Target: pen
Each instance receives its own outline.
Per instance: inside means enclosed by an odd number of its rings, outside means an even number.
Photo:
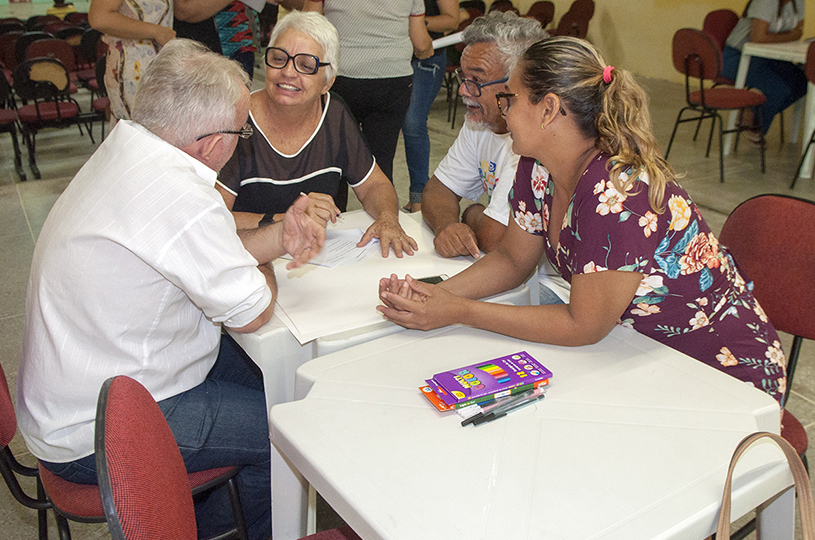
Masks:
[[[341,213],[342,212],[338,212],[335,217],[340,220],[343,221],[344,221],[343,217]],[[304,192],[301,191],[299,195],[304,196],[308,197],[308,195]]]
[[[481,406],[482,411],[462,421],[460,425],[465,426],[476,421],[477,419],[481,418],[491,412],[498,412],[499,408],[506,406],[516,401],[533,394],[535,390],[531,389],[514,396],[506,396],[493,401]]]
[[[491,411],[482,417],[473,422],[474,425],[479,425],[502,417],[511,412],[542,399],[546,396],[542,388],[534,390],[535,395],[527,396],[518,400],[514,400],[513,403],[508,404],[498,410]]]

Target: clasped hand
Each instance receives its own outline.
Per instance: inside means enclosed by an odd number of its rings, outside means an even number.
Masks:
[[[428,330],[445,326],[458,322],[457,315],[462,299],[450,293],[438,286],[418,281],[407,275],[401,281],[394,273],[388,278],[382,278],[379,283],[379,296],[384,305],[377,306],[377,310],[381,312],[386,319],[406,328]]]

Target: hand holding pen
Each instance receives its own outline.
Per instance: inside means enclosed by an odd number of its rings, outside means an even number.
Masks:
[[[301,194],[309,198],[309,205],[305,213],[325,228],[330,220],[334,224],[341,215],[341,212],[334,202],[332,197],[327,194],[314,192],[307,194],[301,192]]]

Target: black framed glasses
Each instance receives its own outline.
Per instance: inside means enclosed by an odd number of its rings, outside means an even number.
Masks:
[[[305,53],[299,53],[294,55],[290,55],[283,49],[275,47],[269,47],[266,51],[265,61],[266,65],[275,69],[284,69],[290,60],[292,60],[295,70],[300,73],[308,75],[317,74],[320,67],[327,66],[331,64],[322,62],[317,56]]]
[[[199,141],[204,138],[212,135],[219,134],[233,134],[238,136],[243,139],[247,139],[253,135],[254,131],[251,125],[247,123],[241,130],[222,130],[209,133],[200,136],[196,138],[196,141]]]
[[[469,95],[473,97],[480,97],[482,93],[482,88],[487,86],[504,83],[508,81],[508,77],[503,78],[483,83],[479,83],[470,79],[465,78],[460,67],[454,72],[460,85],[464,85]]]
[[[511,99],[518,95],[514,93],[500,92],[495,95],[498,106],[501,115],[505,117],[511,106]]]

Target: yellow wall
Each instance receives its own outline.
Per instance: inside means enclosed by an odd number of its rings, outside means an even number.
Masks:
[[[629,70],[641,76],[678,81],[684,80],[674,69],[671,60],[671,41],[676,30],[686,27],[701,28],[705,15],[711,10],[726,8],[741,14],[746,4],[745,0],[648,0],[595,0],[596,9],[589,26],[587,39],[600,49],[609,63]],[[808,1],[809,9],[804,29],[804,37],[815,37],[815,14],[812,9],[813,5]],[[573,0],[553,0],[555,7],[554,27],[571,4]],[[523,15],[535,0],[514,0],[515,5]]]

